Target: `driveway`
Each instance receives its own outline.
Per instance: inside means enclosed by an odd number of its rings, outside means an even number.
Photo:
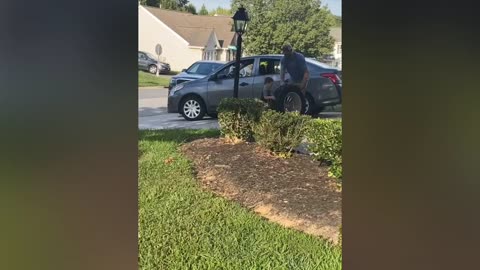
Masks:
[[[182,129],[217,129],[219,128],[217,119],[211,118],[207,116],[202,120],[198,121],[187,121],[179,114],[171,114],[167,113],[168,88],[141,88],[139,91],[139,129],[173,129],[177,128]],[[341,118],[341,112],[323,112],[318,116],[321,118]]]

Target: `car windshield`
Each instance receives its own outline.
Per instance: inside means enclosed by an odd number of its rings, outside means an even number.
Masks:
[[[207,75],[208,75],[216,70],[221,66],[224,64],[218,63],[196,63],[191,66],[191,67],[187,69],[186,73],[190,74]]]
[[[154,60],[158,59],[157,58],[157,57],[150,53],[145,53],[148,57]]]

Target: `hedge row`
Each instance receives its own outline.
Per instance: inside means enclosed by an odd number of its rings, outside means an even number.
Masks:
[[[259,120],[265,108],[265,106],[263,102],[257,99],[224,98],[220,103],[217,110],[218,112],[218,118],[221,134],[229,139],[235,140],[235,139],[247,141],[253,141],[253,127]]]
[[[337,178],[342,178],[342,124],[341,120],[323,119],[315,119],[309,123],[309,126],[305,135],[308,142],[308,148],[310,152],[315,159],[325,163],[330,166],[329,174]]]
[[[338,178],[342,178],[342,129],[341,120],[319,119],[313,119],[309,116],[301,115],[297,113],[281,113],[267,109],[262,101],[255,99],[246,99],[226,98],[221,101],[218,110],[218,116],[221,134],[227,138],[232,140],[255,141],[260,145],[265,148],[280,156],[289,157],[302,142],[305,137],[308,142],[308,148],[311,153],[313,158],[322,162],[330,166],[329,174],[334,177]]]

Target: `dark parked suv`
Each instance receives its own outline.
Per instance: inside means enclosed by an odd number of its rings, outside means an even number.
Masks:
[[[203,78],[196,80],[179,84],[173,87],[169,93],[168,102],[168,113],[180,113],[187,120],[201,120],[206,115],[215,115],[221,99],[233,96],[234,80],[234,61],[226,64],[214,72]],[[277,87],[274,94],[278,97],[277,103],[282,104],[286,103],[288,99],[295,99],[302,105],[298,111],[309,114],[319,113],[325,106],[340,104],[342,84],[341,77],[341,71],[312,59],[307,58],[306,60],[310,75],[305,97],[293,86]],[[239,85],[239,98],[261,98],[265,77],[272,77],[277,86],[280,80],[280,62],[283,55],[260,55],[242,58],[241,63]],[[289,79],[288,73],[285,79]]]
[[[156,74],[157,72],[158,67],[159,69],[159,73],[169,73],[170,71],[170,65],[167,63],[159,62],[155,60],[155,56],[149,53],[141,51],[138,51],[138,69],[141,70],[147,71],[152,74]]]

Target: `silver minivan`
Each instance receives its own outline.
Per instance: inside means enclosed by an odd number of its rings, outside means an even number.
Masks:
[[[233,96],[234,80],[234,69],[235,61],[232,61],[205,77],[200,79],[179,84],[174,87],[169,91],[168,104],[168,113],[179,113],[187,120],[201,120],[206,114],[214,118],[217,113],[217,108],[221,100]],[[304,105],[302,109],[304,113],[313,114],[320,112],[325,106],[341,104],[341,92],[342,88],[341,71],[310,58],[306,58],[307,66],[310,73],[310,78],[307,86],[306,95],[301,97]],[[259,55],[241,58],[241,62],[238,94],[239,98],[261,98],[262,94],[264,81],[266,77],[271,77],[276,83],[280,82],[280,63],[283,55]],[[283,89],[286,87],[280,87],[277,89]],[[287,73],[286,79],[290,78]]]

